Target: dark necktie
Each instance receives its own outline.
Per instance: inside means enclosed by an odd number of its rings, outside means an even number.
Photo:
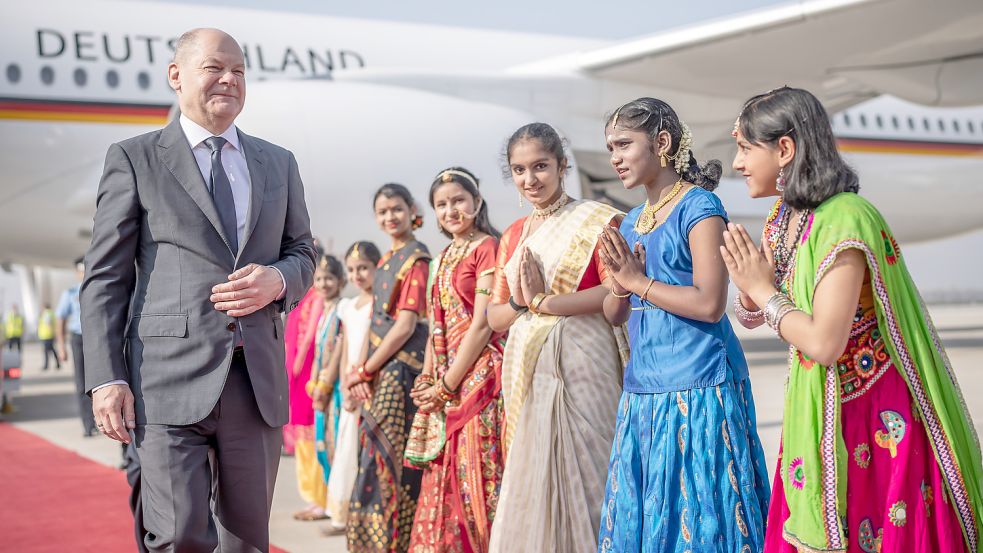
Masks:
[[[227,140],[221,137],[212,136],[204,141],[211,151],[211,183],[210,190],[214,205],[218,213],[226,239],[230,245],[233,253],[238,253],[237,220],[234,199],[230,182],[222,162],[222,150]]]

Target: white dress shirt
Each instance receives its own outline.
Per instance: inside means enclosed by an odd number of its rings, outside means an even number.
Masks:
[[[227,141],[223,148],[221,160],[231,185],[236,215],[237,243],[242,246],[251,197],[250,180],[246,159],[241,147],[237,130],[234,124],[218,135]],[[211,175],[211,149],[203,142],[214,135],[182,114],[179,121],[197,162],[206,187],[210,187]]]

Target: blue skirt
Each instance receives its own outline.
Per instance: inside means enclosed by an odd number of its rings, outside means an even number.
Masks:
[[[757,435],[753,400],[748,379],[737,382],[729,380],[718,386],[658,394],[640,394],[624,392],[620,401],[616,432],[609,464],[598,549],[600,553],[712,552],[754,553],[763,551],[764,527],[770,493],[764,455]]]

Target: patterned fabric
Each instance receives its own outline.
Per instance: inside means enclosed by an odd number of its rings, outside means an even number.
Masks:
[[[916,407],[908,409],[923,422],[938,467],[960,523],[968,550],[977,551],[980,528],[979,513],[983,505],[983,471],[978,440],[952,369],[887,224],[873,206],[855,193],[841,193],[823,202],[817,209],[798,248],[788,290],[797,307],[811,314],[814,290],[839,253],[847,248],[860,250],[867,262],[878,330],[893,367],[905,382]],[[785,540],[805,550],[838,551],[848,550],[848,516],[849,464],[853,457],[845,438],[840,369],[830,370],[804,356],[793,347],[790,351],[790,372],[786,393],[783,429],[784,453],[780,473],[789,514],[783,528]],[[875,460],[883,451],[898,453],[908,439],[899,432],[899,419],[890,413],[881,419],[879,411],[880,439],[873,435],[867,445]],[[789,474],[790,462],[802,458],[803,488],[794,490]],[[890,368],[871,389],[894,372]],[[911,547],[932,548],[934,544],[918,543]],[[853,366],[855,374],[866,368]],[[876,353],[876,342],[867,344]],[[901,416],[904,410],[888,409]]]
[[[708,551],[734,553],[761,551],[764,544],[764,519],[768,503],[768,478],[763,451],[757,434],[753,399],[748,379],[735,382],[731,375],[722,385],[660,394],[623,394],[619,410],[615,440],[610,460],[606,494],[601,513],[601,529],[597,551],[601,553],[622,552],[655,553]]]
[[[409,394],[422,366],[427,329],[422,320],[404,346],[377,372],[372,399],[361,409],[359,470],[351,501],[347,531],[349,552],[403,552],[408,548],[417,498],[419,494],[422,471],[402,465],[403,455],[416,408]],[[369,333],[369,356],[396,322],[390,305],[407,298],[415,300],[406,304],[425,308],[425,303],[415,299],[425,297],[426,273],[418,274],[419,262],[425,267],[429,257],[425,246],[418,242],[411,242],[381,260],[374,281],[373,315]]]
[[[608,454],[613,436],[622,374],[622,355],[628,353],[621,329],[613,329],[601,314],[564,317],[524,314],[511,326],[503,362],[503,395],[507,417],[506,430],[511,439],[489,549],[494,553],[551,552],[580,553],[595,550]],[[522,242],[541,265],[549,293],[573,293],[585,278],[600,280],[599,275],[587,275],[600,230],[618,216],[618,211],[597,202],[579,201],[565,205]],[[503,268],[511,290],[518,286],[518,256],[512,255]],[[509,245],[503,241],[500,252]]]
[[[843,438],[850,457],[847,463],[846,517],[847,541],[845,549],[851,553],[898,553],[931,552],[960,553],[968,551],[955,510],[948,500],[942,473],[933,455],[931,445],[905,381],[887,359],[877,366],[888,368],[878,380],[848,402],[841,397]],[[782,537],[782,526],[790,514],[785,495],[802,493],[792,477],[792,490],[783,489],[783,475],[776,473],[765,551],[772,553],[796,553],[796,548]]]
[[[445,407],[443,447],[437,458],[425,465],[421,495],[418,501],[410,547],[410,552],[433,553],[466,551],[487,552],[491,524],[497,505],[503,467],[501,440],[504,426],[504,411],[500,396],[499,378],[504,340],[494,335],[462,381],[459,402]],[[498,241],[490,236],[462,259],[448,258],[446,250],[435,263],[437,274],[453,274],[453,279],[447,283],[438,277],[430,284],[429,307],[435,376],[439,379],[448,371],[471,324],[473,315],[475,277],[493,270]],[[428,427],[425,420],[432,415],[417,412],[413,426]]]
[[[340,405],[342,394],[339,373],[334,381],[332,396],[326,411],[314,411],[314,445],[321,476],[326,484],[330,476],[331,459],[334,455]],[[327,366],[334,350],[341,329],[340,312],[350,300],[344,297],[338,301],[333,310],[322,312],[315,336],[315,353],[310,381],[312,386],[318,382],[321,371],[327,370]]]

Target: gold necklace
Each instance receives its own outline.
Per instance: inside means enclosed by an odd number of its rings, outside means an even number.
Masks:
[[[657,223],[656,213],[676,197],[682,189],[684,180],[681,177],[673,186],[668,194],[656,203],[651,205],[647,199],[645,205],[634,225],[635,231],[639,234],[646,234],[654,229]]]
[[[458,264],[465,258],[469,251],[475,234],[472,230],[468,237],[462,241],[454,240],[447,248],[441,259],[440,266],[437,273],[437,284],[439,295],[439,300],[443,309],[449,309],[451,304],[451,300],[453,277],[454,272]]]
[[[560,197],[553,203],[546,207],[541,209],[537,208],[533,209],[532,216],[540,219],[544,219],[549,217],[563,207],[570,198],[563,192]]]

